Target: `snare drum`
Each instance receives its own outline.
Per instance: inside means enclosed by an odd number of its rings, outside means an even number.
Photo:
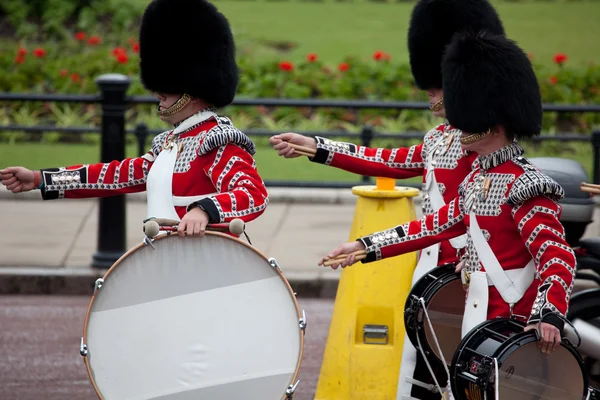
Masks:
[[[453,355],[461,340],[461,332],[465,301],[465,294],[460,277],[455,271],[456,264],[448,264],[435,268],[416,282],[407,299],[404,313],[406,333],[412,344],[418,349],[420,343],[425,354],[434,356],[440,363],[444,361],[435,342],[436,337],[448,365],[449,365]],[[426,318],[425,309],[433,327],[432,331]]]
[[[143,399],[231,399],[262,400],[292,398],[302,357],[306,319],[300,312],[294,293],[274,259],[268,259],[253,247],[238,239],[222,233],[208,232],[201,238],[163,234],[132,249],[120,258],[97,283],[85,320],[81,349],[90,379],[99,398],[106,400]]]
[[[494,359],[497,361],[499,386],[499,398],[509,400],[538,400],[542,399],[563,400],[581,400],[586,398],[588,391],[588,381],[581,358],[571,345],[564,342],[550,355],[543,354],[539,348],[536,331],[523,332],[525,324],[514,320],[500,318],[487,321],[477,326],[464,337],[454,356],[450,370],[452,390],[455,400],[473,400],[494,399],[496,369]]]

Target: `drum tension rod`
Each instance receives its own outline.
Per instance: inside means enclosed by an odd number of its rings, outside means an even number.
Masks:
[[[102,287],[104,282],[103,278],[100,278],[96,280],[94,286],[94,293],[95,293]]]
[[[145,245],[149,245],[153,249],[155,250],[155,247],[152,242],[153,242],[153,239],[150,238],[146,236],[146,238],[145,236],[143,242]]]
[[[288,386],[287,390],[286,391],[286,400],[290,400],[293,399],[293,395],[300,381],[298,380],[292,385]]]
[[[274,268],[276,269],[280,272],[282,272],[282,271],[276,259],[272,257],[268,259],[269,264]]]
[[[302,309],[302,316],[299,320],[299,326],[302,331],[305,332],[307,325],[307,320],[304,309],[303,311]]]
[[[86,355],[87,357],[88,351],[87,346],[84,342],[84,338],[82,337],[81,336],[80,351],[80,355],[85,357]]]

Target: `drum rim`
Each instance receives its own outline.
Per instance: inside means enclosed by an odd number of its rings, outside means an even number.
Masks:
[[[455,278],[447,281],[446,284],[460,279],[460,275],[454,272],[457,263],[448,263],[443,265],[437,266],[427,273],[422,276],[413,286],[407,297],[404,309],[404,317],[405,331],[408,338],[412,345],[419,351],[418,348],[417,336],[419,336],[424,352],[428,353],[434,357],[436,361],[443,365],[444,365],[444,361],[439,359],[428,342],[423,325],[423,329],[414,330],[408,328],[406,310],[409,309],[413,299],[413,293],[419,284],[428,278],[431,279],[430,275],[431,275],[440,271],[442,272],[426,286],[423,289],[422,297],[424,298],[425,304],[427,306],[436,292],[443,286],[438,287],[437,290],[433,291],[429,288],[441,279],[450,276],[455,276]]]
[[[228,234],[214,231],[206,231],[205,235],[217,236],[240,243],[253,251],[263,259],[268,262],[269,258],[265,256],[262,252],[251,245],[239,239]],[[102,277],[103,281],[119,266],[122,261],[141,248],[148,245],[143,242],[131,248],[120,257],[106,272]],[[291,295],[292,300],[297,312],[298,320],[302,319],[302,314],[294,291],[289,282],[285,277],[279,268],[274,268],[275,272],[283,281]],[[302,331],[300,334],[300,348],[298,360],[295,371],[289,384],[294,385],[297,380],[303,357],[304,349],[304,341],[305,331],[298,327]],[[86,313],[84,321],[83,334],[83,343],[87,344],[87,334],[89,319],[92,307],[98,291],[96,289],[91,297]],[[91,366],[87,355],[83,356],[88,376],[97,395],[100,400],[104,400],[97,386],[91,370]],[[176,235],[170,232],[155,236],[154,241],[164,239]]]
[[[451,389],[453,393],[458,393],[456,365],[459,355],[462,354],[464,349],[468,347],[468,339],[485,328],[496,323],[501,324],[511,322],[525,327],[527,323],[509,318],[496,318],[490,320],[484,321],[465,336],[456,350],[454,354],[449,372],[451,377]],[[508,356],[507,352],[517,340],[524,345],[537,341],[536,331],[524,331],[517,333],[506,341],[501,343],[492,355],[487,355],[493,358],[496,353],[499,364],[503,364]],[[577,361],[583,380],[583,392],[582,396],[585,397],[589,391],[589,382],[588,377],[584,369],[583,361],[581,357],[572,345],[568,342],[562,341],[560,346],[566,349]]]

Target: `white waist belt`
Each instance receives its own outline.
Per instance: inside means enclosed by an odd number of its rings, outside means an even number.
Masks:
[[[194,196],[173,196],[173,202],[174,206],[185,207],[192,203],[200,200],[204,198],[212,196],[218,194],[216,193],[210,193],[210,194]]]

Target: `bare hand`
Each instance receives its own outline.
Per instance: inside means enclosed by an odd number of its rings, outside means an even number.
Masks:
[[[291,143],[311,148],[317,150],[317,145],[315,139],[291,132],[290,132],[272,136],[269,140],[270,144],[272,144],[274,149],[278,151],[278,155],[287,158],[295,158],[300,156],[289,143]]]
[[[36,188],[34,181],[35,176],[33,171],[30,170],[23,167],[9,167],[0,171],[0,180],[4,186],[13,193],[26,192]]]
[[[209,217],[207,213],[199,208],[195,207],[185,214],[178,226],[177,232],[180,237],[189,236],[204,236],[207,226],[209,222]]]
[[[540,324],[540,328],[538,332],[538,337],[539,341],[538,346],[544,354],[551,354],[560,344],[562,339],[560,330],[553,325],[548,323],[543,322]],[[538,323],[527,325],[524,329],[524,331],[528,331],[537,329]]]
[[[345,243],[339,246],[320,260],[318,264],[319,266],[323,266],[324,262],[329,259],[335,258],[337,256],[341,254],[349,254],[345,259],[338,264],[335,264],[331,266],[333,269],[337,269],[339,266],[343,268],[347,266],[353,265],[356,261],[356,256],[350,253],[362,250],[365,250],[365,245],[360,241],[355,241],[353,242]]]

